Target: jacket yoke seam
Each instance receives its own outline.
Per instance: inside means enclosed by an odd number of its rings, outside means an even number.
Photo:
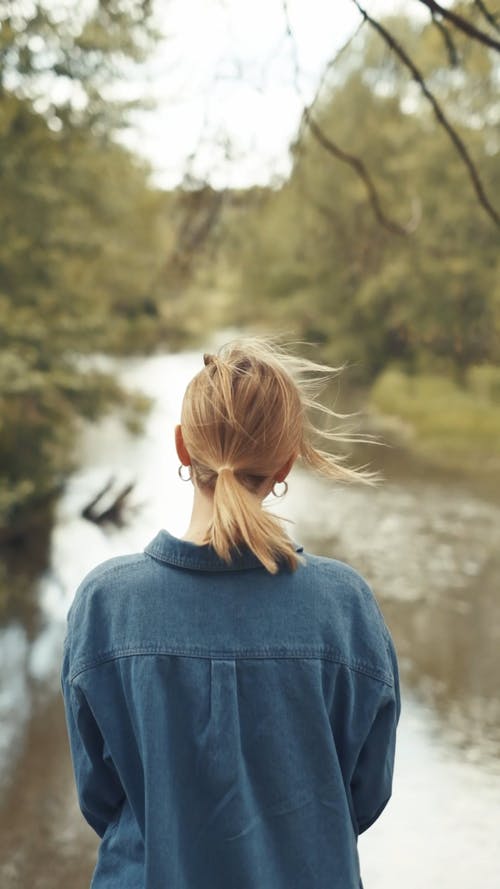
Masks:
[[[355,672],[361,673],[392,687],[394,683],[392,678],[383,670],[372,667],[359,659],[349,660],[336,651],[308,649],[290,649],[285,652],[271,649],[246,649],[218,651],[209,651],[193,648],[188,649],[172,646],[168,648],[155,646],[118,649],[97,655],[92,660],[81,663],[69,679],[71,685],[79,675],[105,663],[138,655],[161,656],[177,655],[210,660],[231,658],[239,660],[246,659],[317,659],[330,661],[346,667]]]

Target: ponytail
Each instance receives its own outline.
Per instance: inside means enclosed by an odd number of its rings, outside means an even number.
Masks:
[[[242,484],[231,467],[224,466],[219,469],[214,491],[213,519],[208,531],[209,541],[220,557],[229,562],[231,557],[231,551],[242,542],[250,548],[270,573],[277,574],[279,561],[284,558],[293,571],[303,559],[299,557],[291,540],[285,533],[278,518],[265,511],[257,497]]]

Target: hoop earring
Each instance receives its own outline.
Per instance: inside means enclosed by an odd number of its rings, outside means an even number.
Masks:
[[[274,489],[275,485],[281,483],[279,482],[275,482],[272,489],[272,494],[276,497],[282,497],[287,494],[288,488],[288,483],[285,481],[281,482],[284,486],[285,486],[283,491],[281,493],[277,494]]]
[[[184,468],[184,464],[180,464],[178,470],[178,474],[182,481],[187,481],[191,480],[192,475],[191,472],[191,466],[189,465],[188,464],[187,468],[190,474],[186,477],[182,475],[182,469]]]

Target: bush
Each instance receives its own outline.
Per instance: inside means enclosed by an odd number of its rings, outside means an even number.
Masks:
[[[370,404],[376,411],[385,415],[396,416],[412,427],[411,447],[419,454],[438,464],[449,467],[488,470],[500,468],[500,457],[497,444],[500,440],[500,400],[497,393],[500,380],[499,368],[485,366],[474,368],[470,375],[470,385],[465,389],[459,387],[451,378],[432,373],[410,376],[393,367],[388,368],[377,379],[371,391]]]

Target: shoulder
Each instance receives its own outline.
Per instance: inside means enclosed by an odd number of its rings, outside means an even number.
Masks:
[[[307,553],[306,557],[309,568],[312,585],[321,599],[322,608],[329,626],[326,631],[340,641],[340,645],[349,663],[362,669],[368,669],[391,684],[394,678],[394,661],[395,655],[393,642],[383,614],[375,593],[367,579],[353,566],[341,560]]]
[[[93,605],[95,601],[104,595],[108,598],[113,592],[126,589],[128,581],[132,579],[136,573],[147,569],[147,560],[142,552],[112,557],[105,560],[94,567],[84,576],[77,588],[68,615],[68,622],[71,624],[77,614],[81,617],[85,611]]]
[[[107,559],[97,565],[88,572],[84,577],[78,587],[76,595],[82,594],[85,590],[90,590],[106,583],[112,583],[116,578],[121,579],[129,572],[145,566],[148,561],[142,552],[135,553],[117,556]]]
[[[319,573],[356,585],[360,583],[366,584],[365,579],[359,571],[351,565],[339,559],[335,558],[307,553],[307,561],[315,565]]]
[[[306,559],[314,578],[314,582],[325,595],[331,598],[336,602],[340,600],[345,604],[357,605],[373,609],[381,614],[375,595],[371,586],[362,574],[351,565],[338,559],[306,553]]]
[[[142,552],[128,555],[116,556],[99,563],[86,574],[77,588],[67,616],[67,630],[64,642],[65,671],[72,677],[103,653],[108,651],[114,626],[125,614],[125,623],[129,610],[130,595],[138,588],[138,580],[142,583],[148,568],[148,561]]]

